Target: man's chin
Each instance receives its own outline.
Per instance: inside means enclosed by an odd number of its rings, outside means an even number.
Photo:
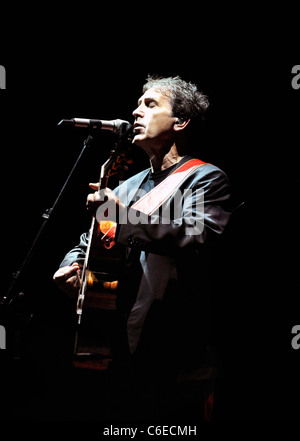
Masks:
[[[135,135],[132,141],[132,143],[141,147],[143,146],[144,142],[143,143],[144,139],[144,137],[140,134],[136,134],[138,135]]]

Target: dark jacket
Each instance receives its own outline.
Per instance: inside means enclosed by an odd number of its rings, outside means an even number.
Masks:
[[[176,193],[167,200],[163,207],[165,213],[170,213],[170,221],[162,221],[162,212],[155,212],[147,222],[134,224],[126,223],[117,225],[116,243],[125,247],[126,253],[121,305],[126,324],[126,336],[130,357],[144,369],[152,371],[156,368],[169,371],[171,366],[177,370],[188,365],[194,366],[202,362],[205,344],[209,341],[210,302],[208,292],[208,266],[216,249],[215,244],[230,219],[230,211],[228,205],[230,194],[228,179],[220,169],[210,164],[205,164],[192,173],[181,185]],[[137,191],[150,173],[150,168],[130,178],[114,190],[120,199],[128,208],[129,214]],[[84,260],[88,234],[84,233],[80,239],[80,243],[66,255],[60,267]],[[203,191],[204,201],[197,202],[198,195]],[[179,214],[173,201],[181,207]],[[131,212],[136,220],[140,213]],[[199,221],[195,227],[195,218]]]

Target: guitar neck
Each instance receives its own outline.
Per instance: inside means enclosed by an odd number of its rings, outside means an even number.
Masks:
[[[76,311],[77,313],[78,325],[80,325],[82,314],[83,304],[86,292],[87,286],[87,274],[93,237],[96,226],[96,220],[94,216],[92,218],[87,245],[84,262],[82,269],[81,275],[80,286],[78,294]],[[99,191],[107,187],[108,179],[109,178],[108,173],[109,170],[116,154],[116,151],[112,151],[110,157],[101,167],[100,177],[99,182]]]
[[[81,320],[82,312],[82,308],[86,290],[86,285],[87,281],[86,280],[86,276],[90,254],[91,247],[94,229],[95,227],[95,221],[96,223],[95,217],[92,217],[91,225],[89,233],[89,239],[88,239],[86,251],[84,263],[82,269],[81,276],[80,285],[77,302],[77,306],[76,310],[78,317],[78,325],[80,324]]]

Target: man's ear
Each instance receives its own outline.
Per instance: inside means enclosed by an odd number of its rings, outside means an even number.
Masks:
[[[185,121],[180,120],[182,119],[176,118],[175,122],[173,127],[175,131],[180,131],[182,130],[189,124],[190,120],[191,119],[189,119]]]

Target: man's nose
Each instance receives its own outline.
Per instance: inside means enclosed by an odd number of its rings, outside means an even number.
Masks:
[[[136,120],[138,116],[143,117],[145,116],[145,114],[141,106],[138,106],[132,113],[132,114]]]

